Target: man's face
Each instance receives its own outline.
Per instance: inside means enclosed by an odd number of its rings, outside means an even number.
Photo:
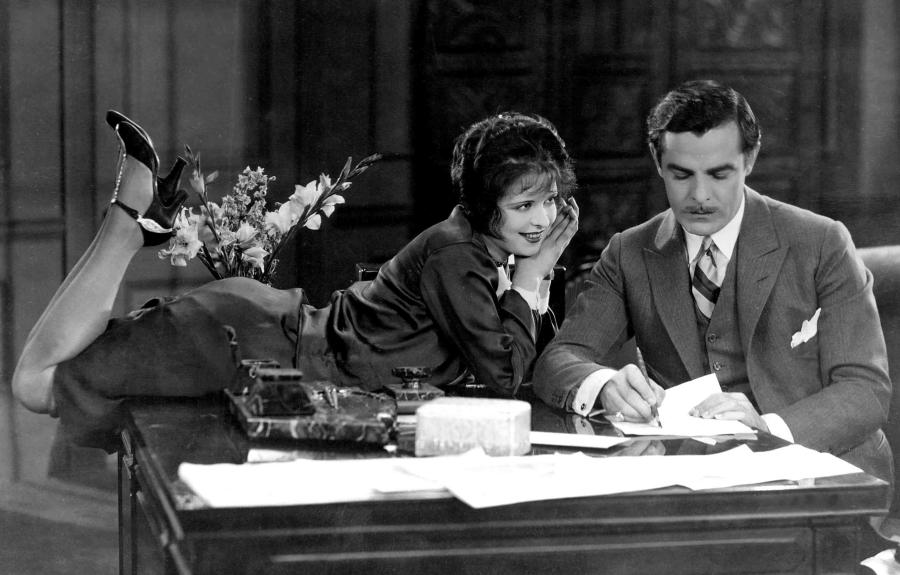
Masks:
[[[657,168],[665,184],[668,201],[678,222],[690,233],[703,236],[710,235],[721,229],[732,219],[739,209],[744,189],[745,179],[752,169],[758,148],[745,155],[741,152],[739,130],[736,122],[729,122],[698,136],[690,132],[665,132],[662,152]]]

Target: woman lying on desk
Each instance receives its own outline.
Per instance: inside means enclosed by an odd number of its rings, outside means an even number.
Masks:
[[[455,141],[451,174],[460,202],[447,219],[417,236],[380,270],[376,279],[334,294],[328,307],[316,309],[307,304],[302,289],[277,290],[245,277],[217,280],[176,298],[152,301],[124,318],[109,319],[113,302],[130,261],[142,246],[166,242],[186,194],[177,187],[184,161],[180,160],[166,178],[157,178],[158,158],[147,132],[123,115],[110,111],[106,120],[118,136],[122,156],[112,203],[93,242],[61,285],[28,337],[13,377],[14,394],[29,410],[59,416],[65,430],[76,442],[108,448],[114,444],[119,403],[126,396],[198,396],[226,388],[235,377],[234,342],[242,358],[270,358],[302,370],[306,377],[375,390],[392,381],[391,368],[404,365],[429,365],[433,373],[430,383],[447,388],[473,377],[499,395],[514,396],[531,371],[541,330],[556,330],[540,288],[577,229],[578,207],[570,195],[576,184],[571,160],[553,125],[543,118],[515,113],[496,114],[473,125]],[[504,267],[510,255],[517,256],[511,285]]]

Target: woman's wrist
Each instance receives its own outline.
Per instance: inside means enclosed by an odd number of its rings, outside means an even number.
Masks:
[[[522,275],[521,278],[519,273],[516,273],[512,279],[512,287],[522,289],[531,292],[538,293],[542,280],[542,276],[532,275]]]

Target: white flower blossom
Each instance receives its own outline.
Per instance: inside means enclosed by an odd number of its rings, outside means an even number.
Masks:
[[[263,248],[257,245],[247,249],[242,252],[242,261],[248,263],[253,267],[257,268],[262,272],[265,268],[265,259],[268,255],[268,252]]]
[[[161,259],[170,258],[171,265],[178,267],[186,267],[188,261],[196,256],[203,244],[198,237],[198,226],[199,218],[187,208],[182,208],[178,215],[174,224],[175,234],[170,240],[168,248],[159,251],[157,256]]]
[[[307,218],[303,226],[308,229],[315,230],[321,229],[322,218],[320,214],[317,213]]]
[[[289,201],[294,203],[299,212],[301,212],[308,207],[314,205],[318,199],[322,191],[315,180],[309,182],[306,186],[295,185],[295,192],[290,196]]]

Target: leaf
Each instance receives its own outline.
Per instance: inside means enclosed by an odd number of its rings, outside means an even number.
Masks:
[[[218,178],[219,172],[218,170],[217,170],[207,175],[205,179],[205,183],[210,183],[214,181]]]

